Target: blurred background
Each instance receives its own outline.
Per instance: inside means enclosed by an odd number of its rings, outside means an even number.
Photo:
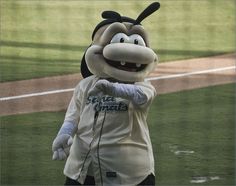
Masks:
[[[148,117],[156,164],[156,179],[157,185],[235,185],[235,84],[227,84],[225,85],[161,95],[154,102]],[[79,0],[0,0],[0,75],[1,85],[12,82],[37,78],[80,73],[80,61],[84,52],[91,42],[91,35],[96,25],[102,20],[101,13],[105,10],[114,10],[125,16],[136,18],[142,10],[154,1],[144,0],[132,1],[118,0],[91,1]],[[151,46],[160,57],[160,63],[167,63],[174,60],[187,59],[221,55],[235,52],[236,46],[235,28],[236,20],[236,5],[234,0],[159,0],[161,7],[156,13],[141,22],[149,33]],[[64,181],[63,170],[64,162],[56,162],[51,160],[51,144],[63,121],[65,110],[58,112],[41,112],[15,115],[1,116],[0,140],[1,144],[1,172],[0,181],[1,185],[62,185]]]
[[[151,1],[91,1],[91,2],[80,0],[68,1],[52,0],[34,1],[26,0],[1,0],[0,24],[1,32],[1,64],[0,68],[1,76],[1,82],[40,77],[80,72],[79,71],[80,60],[86,48],[90,45],[92,32],[96,25],[102,20],[101,16],[101,12],[105,10],[116,10],[122,15],[136,18],[139,14]],[[235,51],[235,0],[230,0],[160,0],[161,8],[153,15],[142,21],[143,25],[148,31],[150,36],[151,46],[160,56],[160,61],[163,62],[179,59],[184,59],[221,54]]]

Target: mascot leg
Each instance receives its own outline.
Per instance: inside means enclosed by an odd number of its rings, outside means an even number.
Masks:
[[[65,186],[76,185],[92,185],[90,186],[95,185],[95,182],[94,177],[90,176],[87,176],[85,180],[84,184],[80,184],[80,183],[67,177],[66,178],[65,185],[64,183]]]
[[[140,186],[155,186],[155,176],[152,174],[150,174],[146,179],[139,184],[137,185]]]
[[[144,186],[148,185],[151,186],[155,186],[155,176],[152,174],[150,174],[146,179],[139,184],[137,185],[141,186],[146,185]],[[87,176],[85,180],[85,183],[83,185],[91,185],[95,185],[95,182],[94,177],[90,176]],[[67,177],[66,178],[65,186],[74,185],[81,185],[83,184],[81,184],[78,182]]]

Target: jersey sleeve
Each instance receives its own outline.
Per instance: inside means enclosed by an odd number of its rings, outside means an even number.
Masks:
[[[77,124],[79,121],[81,105],[81,101],[82,93],[80,87],[80,83],[75,89],[72,97],[68,107],[67,110],[65,117],[64,123],[65,122],[69,122],[75,124]]]

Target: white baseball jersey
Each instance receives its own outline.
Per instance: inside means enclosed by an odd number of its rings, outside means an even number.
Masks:
[[[96,185],[104,185],[108,186],[115,185],[136,185],[144,180],[150,173],[154,174],[154,161],[152,147],[147,123],[146,121],[149,107],[156,94],[155,88],[149,82],[143,82],[135,83],[145,94],[147,98],[147,102],[140,106],[135,106],[131,101],[117,97],[105,95],[100,98],[96,96],[88,96],[88,92],[92,89],[99,78],[95,76],[90,76],[79,83],[76,88],[65,117],[65,122],[78,122],[78,129],[75,135],[73,143],[64,170],[64,174],[68,177],[83,183],[87,175],[94,176]]]

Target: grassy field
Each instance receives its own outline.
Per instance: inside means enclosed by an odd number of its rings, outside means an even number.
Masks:
[[[207,181],[199,185],[235,185],[235,158],[234,154],[235,150],[235,84],[225,85],[175,93],[159,96],[155,100],[149,114],[149,122],[156,163],[157,185],[194,185],[193,181],[205,180]],[[50,112],[48,113],[39,113],[11,116],[5,116],[1,118],[1,185],[58,185],[64,183],[64,177],[62,173],[64,162],[51,161],[51,144],[64,118],[64,112]]]
[[[102,20],[100,16],[102,11],[110,9],[115,10],[124,15],[134,18],[152,1],[125,1],[121,0],[113,1],[91,1],[75,0],[63,1],[58,0],[50,1],[44,1],[36,0],[32,1],[20,0],[0,0],[0,57],[1,61],[0,66],[0,82],[18,80],[73,73],[79,72],[80,60],[86,48],[91,42],[91,34],[95,26]],[[161,62],[177,59],[182,59],[221,54],[235,51],[236,46],[235,41],[235,14],[236,8],[234,0],[202,0],[198,1],[194,0],[160,0],[161,6],[160,10],[143,22],[143,24],[150,34],[151,46],[160,56]]]

